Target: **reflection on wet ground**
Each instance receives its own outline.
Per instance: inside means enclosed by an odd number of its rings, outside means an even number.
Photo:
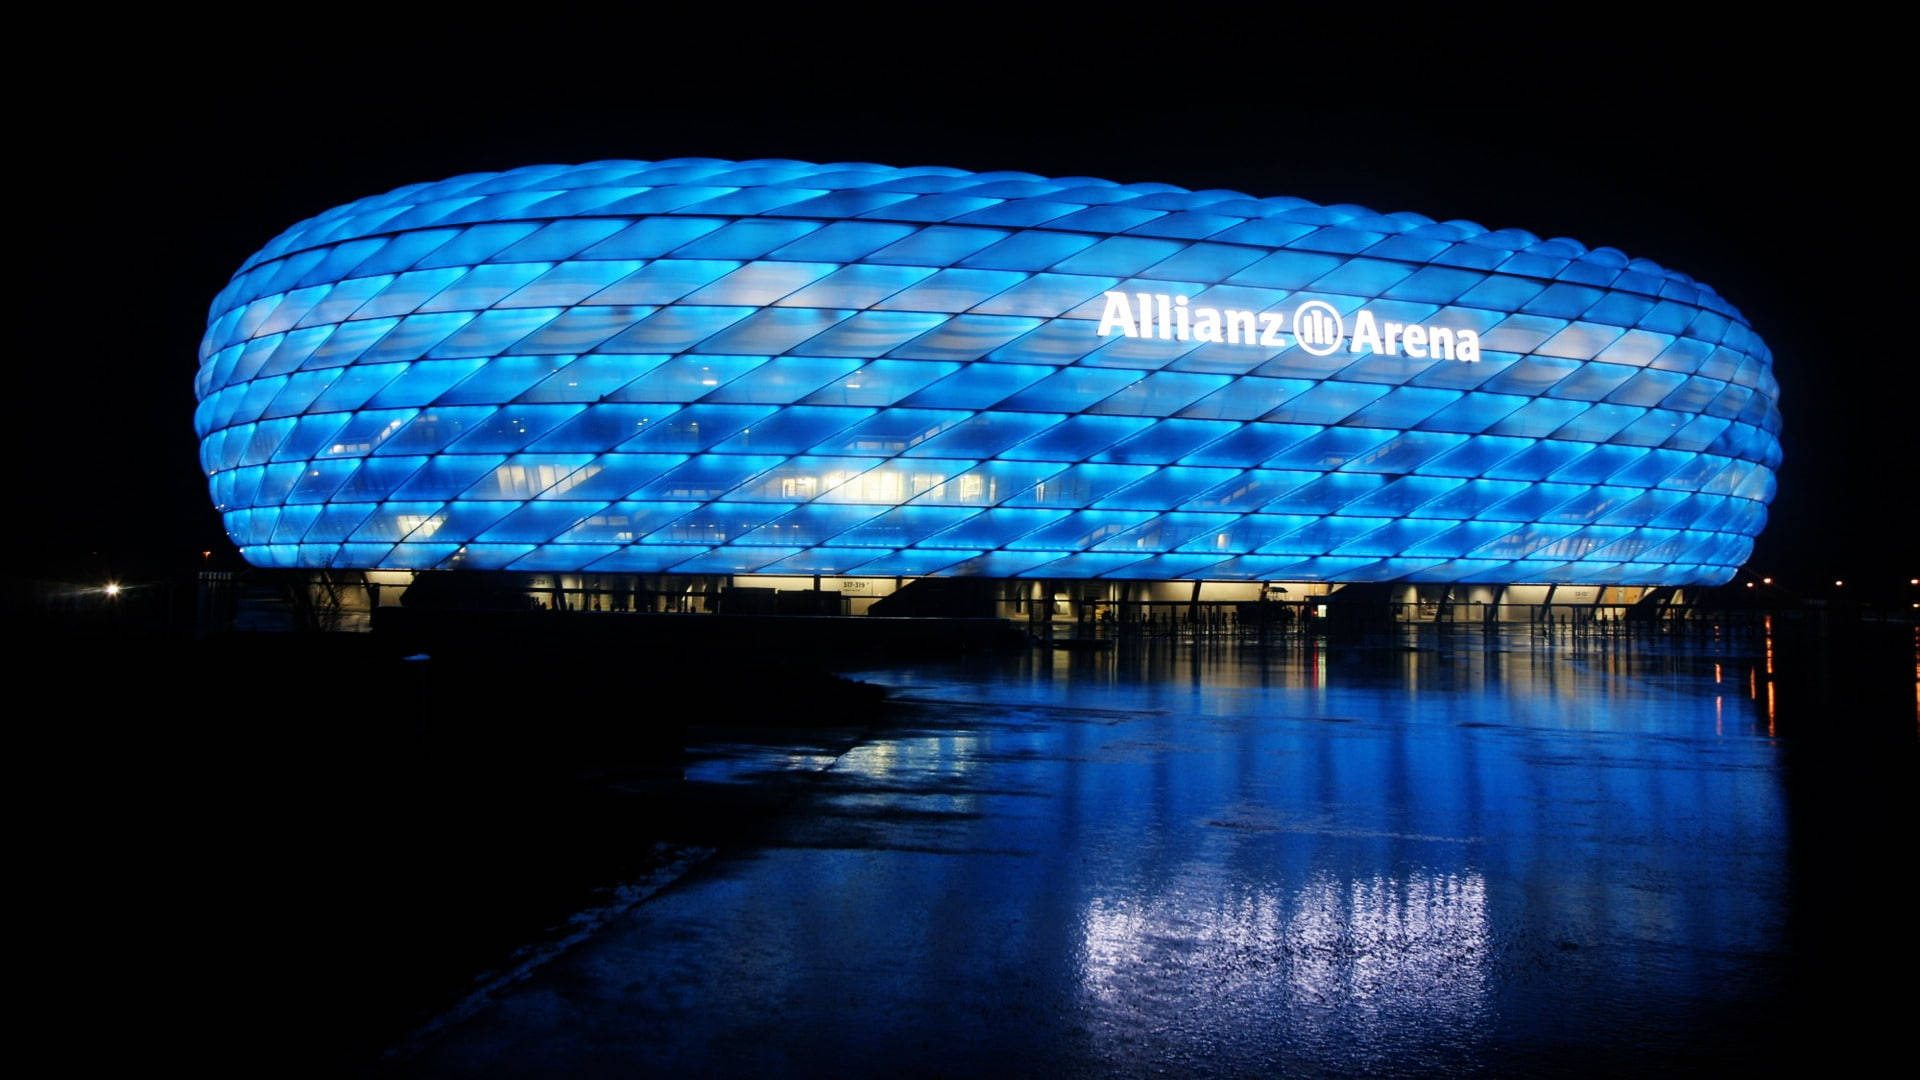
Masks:
[[[902,703],[899,725],[806,750],[743,741],[713,744],[687,764],[690,783],[790,786],[792,802],[756,840],[717,851],[567,948],[494,984],[458,1016],[396,1049],[388,1064],[423,1073],[922,1074],[1487,1076],[1701,1070],[1764,1064],[1792,1042],[1844,965],[1809,950],[1862,944],[1806,928],[1857,899],[1847,886],[1794,879],[1833,861],[1795,857],[1811,841],[1794,807],[1828,789],[1803,787],[1773,692],[1771,643],[1549,638],[1422,632],[1350,647],[1156,644],[1095,654],[1056,652],[862,672]],[[1882,861],[1907,857],[1911,819],[1878,840]],[[1911,765],[1911,716],[1894,756]]]

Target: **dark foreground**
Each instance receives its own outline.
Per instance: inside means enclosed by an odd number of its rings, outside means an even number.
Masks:
[[[1917,818],[1912,630],[1872,627],[1838,641],[1786,627],[1773,637],[1723,644],[1466,634],[1267,649],[1245,645],[1023,655],[861,672],[892,690],[889,706],[811,672],[760,667],[745,686],[714,670],[492,655],[464,671],[383,654],[365,639],[43,644],[27,666],[68,704],[27,718],[25,753],[34,978],[47,1018],[91,1034],[73,1057],[189,1055],[212,1071],[535,1074],[1579,1075],[1720,1072],[1811,1049],[1832,1069],[1898,1044],[1911,1011],[1915,935],[1902,891]]]

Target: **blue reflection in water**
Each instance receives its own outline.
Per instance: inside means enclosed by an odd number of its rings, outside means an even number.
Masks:
[[[1012,662],[865,674],[974,735],[879,740],[847,755],[836,768],[878,779],[990,772],[1043,799],[1015,814],[983,814],[948,843],[1024,851],[1034,858],[997,866],[980,892],[1026,898],[1020,919],[1067,918],[1078,939],[1068,963],[1096,1059],[1113,1065],[1139,1056],[1226,1071],[1285,1061],[1375,1071],[1419,1063],[1444,1071],[1490,1068],[1490,1046],[1508,1063],[1586,1043],[1683,1055],[1724,1010],[1773,991],[1784,920],[1784,819],[1775,755],[1758,699],[1741,694],[1729,731],[1727,669],[1742,661],[1666,651],[1633,641],[1462,649],[1412,638],[1389,648],[1164,647],[1126,656],[1042,653]]]
[[[1162,644],[1104,655],[1053,653],[863,672],[908,704],[904,724],[826,747],[715,746],[688,769],[691,783],[752,786],[783,776],[807,793],[750,850],[727,852],[474,1017],[433,1063],[462,1072],[641,1066],[702,1073],[943,1073],[1507,1075],[1753,1058],[1766,1044],[1750,1040],[1784,990],[1786,833],[1779,764],[1765,704],[1746,693],[1754,660],[1626,640],[1552,643],[1519,634],[1492,641],[1415,636],[1369,647]]]

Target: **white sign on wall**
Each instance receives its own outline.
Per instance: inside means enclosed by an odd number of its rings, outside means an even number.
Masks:
[[[1194,305],[1187,296],[1161,293],[1128,293],[1109,290],[1096,335],[1216,344],[1279,348],[1294,344],[1311,355],[1325,356],[1341,350],[1354,355],[1373,354],[1471,362],[1480,360],[1480,338],[1476,330],[1434,324],[1383,320],[1364,307],[1353,314],[1351,330],[1337,308],[1322,300],[1303,301],[1290,314],[1276,309],[1262,312]]]

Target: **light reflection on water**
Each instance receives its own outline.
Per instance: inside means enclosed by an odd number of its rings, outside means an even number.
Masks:
[[[1032,857],[1000,869],[993,888],[1022,900],[1022,917],[1067,919],[1078,939],[1069,955],[1050,957],[1094,1037],[1093,1056],[1112,1065],[1147,1056],[1228,1071],[1286,1063],[1392,1071],[1443,1047],[1450,1063],[1422,1067],[1462,1075],[1493,1067],[1486,1053],[1551,1055],[1569,1038],[1605,1041],[1608,1025],[1631,1021],[1634,1046],[1677,1055],[1739,1003],[1776,992],[1768,962],[1785,950],[1785,820],[1764,655],[1752,661],[1617,643],[1602,647],[1453,648],[1415,636],[1396,646],[1344,650],[1163,647],[1127,654],[1036,653],[1016,660],[867,673],[963,736],[912,736],[837,767],[892,782],[982,770],[1003,787],[1014,777],[1047,802],[1043,817],[988,796],[965,805],[986,815],[956,825],[955,846],[1012,845]],[[1729,701],[1715,663],[1753,675],[1754,692]]]
[[[899,722],[828,747],[710,746],[687,769],[691,782],[751,787],[774,775],[805,775],[804,794],[750,850],[724,854],[483,1015],[441,1065],[458,1073],[611,1061],[693,1074],[1350,1075],[1459,1076],[1602,1073],[1757,1058],[1788,981],[1788,837],[1780,740],[1769,736],[1764,653],[1694,651],[1632,640],[1560,641],[1427,634],[1361,647],[1168,644],[1096,655],[1046,652],[861,672],[904,704]]]
[[[1324,1007],[1334,1005],[1381,1020],[1396,1009],[1418,1009],[1423,1023],[1471,1024],[1483,1003],[1489,950],[1485,882],[1479,875],[1438,875],[1415,872],[1402,881],[1380,877],[1356,881],[1319,872],[1287,894],[1264,890],[1178,887],[1152,896],[1096,897],[1086,906],[1084,983],[1087,993],[1117,1007],[1129,1005],[1141,982],[1166,963],[1165,942],[1176,935],[1188,940],[1190,952],[1181,962],[1210,973],[1217,997],[1273,997]]]

